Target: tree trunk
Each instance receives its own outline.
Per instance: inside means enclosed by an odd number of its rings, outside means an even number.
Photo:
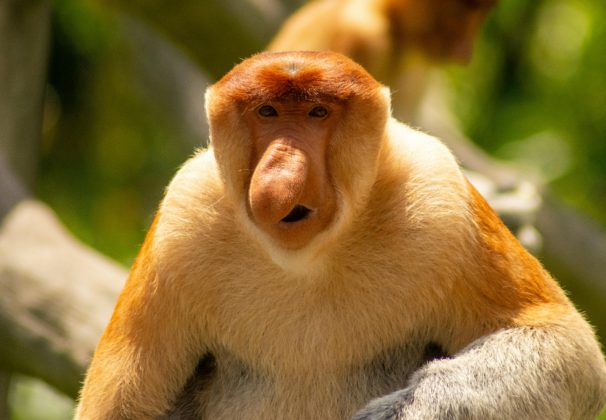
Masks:
[[[0,90],[2,98],[0,102],[0,149],[16,173],[26,184],[31,186],[34,180],[41,134],[42,114],[46,78],[50,23],[50,2],[46,0],[2,0],[0,4],[0,50],[2,54],[0,61]]]

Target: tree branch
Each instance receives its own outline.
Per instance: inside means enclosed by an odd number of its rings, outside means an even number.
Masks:
[[[0,207],[8,208],[7,203],[16,203],[7,213],[0,226],[0,337],[0,361],[12,371],[20,372],[43,379],[60,390],[73,397],[77,394],[86,366],[104,327],[108,321],[118,294],[127,275],[126,270],[75,240],[65,229],[51,210],[41,202],[30,199],[20,199],[24,189],[16,188],[16,195],[3,187],[19,184],[17,180],[9,175],[8,171],[0,165],[1,170],[0,197]]]

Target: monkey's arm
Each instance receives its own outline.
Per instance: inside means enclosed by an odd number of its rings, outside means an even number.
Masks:
[[[124,289],[120,296],[112,318],[99,343],[87,374],[76,415],[76,419],[143,419],[154,418],[164,413],[173,402],[190,373],[194,371],[198,355],[192,351],[191,332],[192,326],[181,319],[183,307],[167,281],[159,278],[153,247],[156,220],[150,230],[130,274]]]
[[[539,327],[522,327],[503,330],[478,339],[452,358],[432,361],[415,373],[406,388],[381,398],[374,400],[355,416],[355,420],[405,419],[594,419],[604,402],[606,373],[603,361],[592,334],[584,322],[576,323],[580,330],[558,325]]]

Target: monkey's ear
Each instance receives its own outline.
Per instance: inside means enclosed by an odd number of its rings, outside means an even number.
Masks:
[[[391,97],[391,93],[390,88],[386,86],[382,86],[381,91],[381,92],[385,99],[389,111],[389,115],[392,115]]]
[[[211,103],[213,92],[213,87],[212,85],[207,87],[205,92],[204,99],[205,97],[204,104],[204,108],[207,121],[210,125],[211,118],[210,117],[210,111]],[[212,139],[210,135],[209,134],[209,145],[212,141]]]
[[[205,104],[205,110],[207,118],[209,117],[209,109],[212,96],[213,92],[213,85],[209,85],[206,89],[204,97],[205,99],[204,106]]]

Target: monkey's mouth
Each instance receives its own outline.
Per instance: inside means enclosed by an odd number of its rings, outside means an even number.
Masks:
[[[298,222],[307,218],[312,212],[312,210],[302,205],[296,205],[285,217],[281,219],[281,222],[289,223],[293,223]]]

